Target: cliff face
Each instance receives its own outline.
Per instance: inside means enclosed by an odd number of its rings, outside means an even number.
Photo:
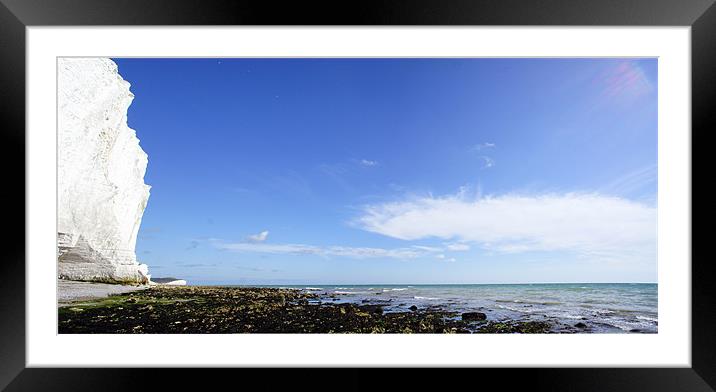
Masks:
[[[59,277],[64,279],[130,283],[145,283],[149,281],[148,266],[138,263],[135,253],[136,238],[151,188],[143,182],[148,159],[140,146],[134,130],[127,126],[127,110],[134,96],[129,90],[129,83],[118,74],[117,65],[109,59],[95,58],[58,59],[58,245]]]

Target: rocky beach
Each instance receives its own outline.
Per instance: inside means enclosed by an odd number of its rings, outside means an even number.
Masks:
[[[520,194],[508,191],[525,187],[520,179],[494,195],[470,186],[471,174],[446,181],[443,175],[479,164],[491,169],[498,146],[492,139],[480,141],[457,132],[448,144],[426,142],[434,137],[385,139],[383,131],[366,138],[364,126],[357,135],[336,133],[344,124],[333,124],[318,133],[287,132],[295,123],[270,125],[275,120],[326,117],[319,105],[303,105],[312,100],[331,106],[344,89],[312,96],[313,87],[296,90],[297,83],[334,69],[326,60],[305,63],[217,60],[154,61],[94,58],[58,58],[57,259],[59,333],[657,333],[659,320],[656,275],[656,205],[619,195],[595,194],[592,186],[581,192]],[[262,99],[268,78],[249,76],[249,68],[279,66],[283,75],[313,69],[268,102]],[[223,94],[229,75],[246,75],[231,96],[245,94],[241,123],[263,132],[237,132],[235,110],[225,111]],[[624,173],[592,173],[597,178],[647,178],[643,185],[656,183],[656,159],[645,149],[644,167],[632,173],[634,162],[624,162]],[[371,81],[377,68],[390,75],[397,65],[411,69],[418,63],[380,59],[364,70]],[[151,181],[162,195],[154,201],[146,218],[151,186],[144,182],[150,153],[155,154]],[[441,191],[425,198],[395,181],[401,177]],[[173,75],[224,75],[212,85],[173,79]],[[399,162],[384,152],[401,150],[414,156],[401,155],[402,162],[422,162],[445,170],[425,170]],[[294,99],[289,116],[253,116]],[[208,113],[225,121],[198,137],[192,129],[204,129]],[[225,196],[224,190],[193,181],[221,184],[229,178],[238,199]],[[448,163],[444,158],[459,152],[478,160]],[[393,79],[375,85],[376,98],[403,90],[381,88]],[[196,96],[184,94],[185,86],[204,85]],[[367,129],[381,130],[396,119],[383,119]],[[442,63],[420,64],[442,70],[434,75],[449,75]],[[165,123],[177,113],[188,114],[172,127]],[[543,154],[547,163],[563,152],[563,148]],[[142,144],[128,121],[131,103],[132,122],[142,134]],[[269,170],[264,174],[252,174],[251,165]],[[136,106],[129,79],[141,98]],[[195,173],[217,173],[213,181]],[[362,60],[354,64],[356,73],[367,64]],[[344,155],[356,147],[362,157]],[[410,121],[421,109],[404,113]],[[151,276],[157,272],[185,278]],[[209,105],[202,111],[194,110],[197,103]],[[646,199],[656,201],[656,187]],[[421,98],[432,103],[434,93]],[[207,224],[197,227],[197,215]],[[337,118],[351,118],[350,110]],[[455,194],[450,187],[463,183]],[[297,99],[295,90],[309,98]],[[431,136],[435,127],[422,130]]]
[[[478,312],[459,313],[442,310],[436,307],[426,308],[413,307],[405,312],[385,312],[382,305],[373,303],[341,303],[335,298],[321,298],[318,294],[296,289],[236,287],[206,287],[196,286],[176,287],[156,286],[142,290],[113,295],[107,297],[72,302],[58,308],[59,333],[229,333],[545,333],[554,332],[556,326],[548,322],[532,321],[488,321],[484,313]]]

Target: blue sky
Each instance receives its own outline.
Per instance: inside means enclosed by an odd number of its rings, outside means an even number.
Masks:
[[[155,277],[175,276],[196,284],[464,283],[571,282],[656,282],[657,66],[656,59],[115,59],[135,98],[128,112],[128,125],[135,130],[149,158],[145,182],[153,187],[137,240],[137,255]]]

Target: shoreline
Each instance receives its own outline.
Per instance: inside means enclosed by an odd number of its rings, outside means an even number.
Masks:
[[[318,294],[297,289],[256,287],[164,286],[152,286],[101,298],[74,301],[58,308],[59,333],[261,333],[570,333],[589,332],[575,326],[559,325],[549,321],[503,320],[488,320],[485,314],[478,311],[460,313],[438,308],[416,308],[400,312],[385,312],[381,304],[324,302]]]
[[[75,303],[83,301],[88,301],[106,298],[110,296],[138,291],[148,289],[150,285],[138,285],[116,284],[58,279],[57,282],[57,295],[58,307],[70,306]]]
[[[656,305],[656,284],[627,283],[536,284],[517,284],[403,285],[352,285],[312,287],[293,287],[317,293],[326,301],[383,304],[387,312],[406,311],[414,304],[419,308],[433,308],[461,313],[474,311],[485,312],[489,321],[519,320],[524,321],[547,321],[556,326],[557,332],[571,332],[573,326],[586,333],[656,333],[658,329],[658,315]]]

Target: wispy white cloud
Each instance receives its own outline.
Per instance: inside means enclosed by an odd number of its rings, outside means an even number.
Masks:
[[[472,147],[472,150],[482,154],[478,156],[483,162],[482,169],[490,168],[496,165],[494,159],[489,156],[485,155],[485,150],[490,149],[496,147],[496,143],[486,142],[483,143],[477,144]]]
[[[314,246],[298,244],[278,244],[256,243],[249,243],[245,242],[241,243],[222,243],[216,242],[215,246],[220,249],[242,252],[269,253],[270,254],[316,254],[320,253],[320,248]]]
[[[451,257],[447,257],[447,256],[443,254],[439,254],[435,257],[438,259],[447,262],[455,262],[456,260],[455,258]]]
[[[496,146],[494,143],[486,142],[485,143],[481,143],[474,146],[473,145],[474,150],[479,151],[486,150],[484,149],[492,148]]]
[[[658,178],[658,169],[656,164],[650,164],[626,173],[610,183],[602,189],[602,192],[613,194],[618,194],[622,195],[640,191],[650,186],[656,185]]]
[[[479,157],[483,160],[483,164],[482,168],[490,168],[495,166],[495,161],[491,157],[485,156],[481,156]]]
[[[616,258],[646,258],[655,256],[657,208],[620,198],[594,194],[584,194],[506,195],[495,197],[469,198],[464,191],[455,195],[415,198],[409,200],[367,206],[355,223],[365,230],[404,240],[416,240],[434,238],[477,244],[484,249],[510,253],[538,251],[573,251],[582,256]]]
[[[441,252],[444,250],[441,248],[437,247],[425,246],[417,245],[413,245],[412,248],[420,250],[427,252]]]
[[[462,243],[446,243],[445,246],[447,250],[454,251],[466,251],[470,250],[470,246],[468,244]]]
[[[269,233],[270,232],[266,230],[257,234],[251,235],[247,237],[247,240],[251,242],[261,242],[265,241],[268,237]]]
[[[360,165],[370,167],[379,165],[378,164],[378,162],[373,160],[361,159],[359,162]]]
[[[383,248],[363,247],[335,246],[317,246],[302,244],[278,244],[256,243],[225,243],[215,242],[214,245],[220,249],[238,252],[253,253],[281,254],[304,255],[313,255],[329,257],[334,256],[360,259],[375,258],[412,259],[429,256],[435,252],[428,247],[423,248],[417,247],[394,248],[390,249]]]

